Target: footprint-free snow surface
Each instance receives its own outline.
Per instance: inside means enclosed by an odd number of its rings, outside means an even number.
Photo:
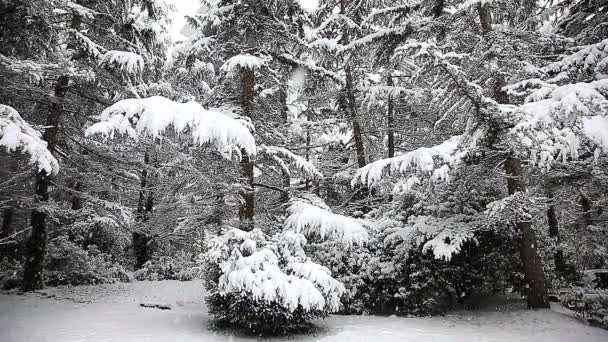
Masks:
[[[203,289],[200,281],[186,282],[163,281],[91,286],[53,288],[25,295],[0,294],[0,341],[9,342],[86,342],[172,342],[255,341],[255,338],[209,330],[209,317],[203,301]],[[479,341],[526,341],[543,342],[548,341],[608,342],[608,331],[591,327],[558,307],[553,310],[526,310],[507,305],[479,311],[464,311],[433,318],[408,318],[361,316],[333,316],[317,323],[319,330],[315,334],[272,339],[308,342],[317,341],[355,342],[360,341],[439,341],[443,342],[462,341],[470,342]],[[169,309],[158,309],[155,304]]]

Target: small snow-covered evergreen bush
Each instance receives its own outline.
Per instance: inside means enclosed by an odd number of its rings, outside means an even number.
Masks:
[[[205,283],[208,293],[207,301],[210,312],[216,319],[218,323],[244,329],[255,334],[280,334],[308,328],[311,319],[323,317],[339,309],[340,298],[345,290],[343,285],[332,277],[328,269],[309,260],[302,249],[307,240],[303,235],[290,230],[279,233],[270,238],[258,229],[247,232],[233,228],[225,230],[221,235],[211,238],[206,256]]]
[[[2,257],[0,260],[0,289],[4,289],[6,290],[11,289],[17,287],[21,284],[22,265],[19,261],[9,257]]]

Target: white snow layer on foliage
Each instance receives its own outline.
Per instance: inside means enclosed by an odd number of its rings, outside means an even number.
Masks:
[[[155,138],[159,137],[171,126],[176,133],[190,132],[195,142],[201,145],[208,143],[216,145],[219,150],[225,152],[230,156],[233,151],[240,155],[240,149],[244,150],[248,155],[256,155],[256,147],[254,138],[249,130],[241,121],[232,118],[219,112],[207,110],[199,104],[193,101],[185,103],[179,103],[159,96],[140,99],[128,99],[120,101],[104,110],[100,116],[100,121],[87,129],[85,135],[101,134],[104,138],[113,138],[115,133],[126,134],[136,140],[139,134],[147,134]]]
[[[110,50],[103,54],[101,58],[100,65],[104,65],[110,68],[115,68],[128,74],[136,75],[143,71],[145,65],[142,57],[136,53],[124,51]]]
[[[290,174],[290,171],[285,162],[283,158],[290,160],[295,166],[299,170],[305,175],[311,177],[315,179],[321,179],[324,177],[313,164],[302,157],[297,155],[290,151],[284,148],[273,146],[260,145],[259,148],[260,152],[264,153],[273,158],[277,161],[283,170],[288,174]]]
[[[431,250],[436,258],[449,260],[453,255],[458,253],[465,242],[474,238],[473,233],[475,228],[475,224],[471,217],[463,215],[456,215],[450,217],[442,218],[438,218],[431,216],[416,216],[409,219],[407,225],[403,227],[388,228],[386,237],[384,241],[385,245],[401,243],[401,241],[416,246],[422,245],[424,251]]]
[[[245,68],[255,70],[260,68],[268,61],[265,59],[248,54],[237,55],[232,57],[222,65],[221,69],[222,71],[231,72],[237,70],[241,68]]]
[[[44,171],[48,174],[53,174],[58,172],[59,166],[57,161],[47,147],[47,142],[41,138],[41,134],[24,121],[16,110],[12,107],[0,104],[0,146],[4,147],[10,152],[19,149],[30,155],[30,159],[29,163],[37,166],[39,171]]]
[[[608,39],[601,40],[601,42],[580,47],[578,51],[566,57],[560,61],[552,63],[545,68],[546,71],[557,73],[565,72],[565,73],[578,71],[580,69],[584,71],[593,71],[600,78],[608,77]]]
[[[511,133],[517,142],[530,151],[532,161],[539,166],[548,167],[557,159],[564,161],[577,159],[582,148],[595,149],[596,156],[601,152],[608,153],[608,130],[604,130],[608,124],[605,116],[608,111],[608,100],[604,94],[608,94],[608,79],[585,83],[566,84],[542,91],[538,90],[528,97],[528,102],[519,107],[523,115],[521,122],[512,129]]]
[[[330,212],[329,209],[321,208],[305,202],[296,201],[292,203],[289,210],[290,214],[285,222],[285,229],[292,229],[298,233],[302,233],[307,236],[318,236],[323,239],[330,238],[335,239],[346,244],[360,244],[368,241],[369,235],[363,221]]]
[[[372,186],[380,181],[386,168],[390,167],[389,173],[397,173],[404,174],[408,172],[415,173],[431,174],[433,180],[448,180],[448,173],[450,166],[458,163],[460,158],[456,152],[462,136],[455,136],[440,144],[429,148],[423,147],[417,149],[395,157],[383,159],[373,162],[357,170],[355,175],[351,183],[353,187],[358,184],[362,184]]]
[[[339,307],[339,299],[345,290],[342,284],[331,277],[331,272],[327,268],[307,260],[303,261],[299,258],[289,256],[281,263],[275,251],[276,247],[267,241],[264,234],[258,229],[247,232],[234,228],[225,232],[220,236],[212,238],[209,245],[208,258],[220,266],[222,273],[219,280],[218,287],[218,293],[245,293],[256,301],[264,301],[268,303],[277,303],[292,312],[299,307],[306,311],[323,310],[337,311]],[[283,234],[279,237],[292,237],[287,241],[277,241],[284,245],[293,245],[294,234]],[[284,270],[280,265],[287,261]]]

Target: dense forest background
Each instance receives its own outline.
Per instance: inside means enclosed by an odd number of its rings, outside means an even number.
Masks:
[[[44,286],[93,284],[120,281],[204,278],[210,311],[220,321],[259,332],[278,332],[305,327],[311,319],[333,312],[434,316],[458,306],[473,306],[490,294],[521,293],[530,308],[545,308],[552,298],[608,327],[608,211],[608,2],[604,0],[321,0],[314,11],[305,10],[297,0],[206,0],[188,19],[191,36],[175,42],[170,35],[172,6],[160,0],[0,0],[0,198],[2,221],[0,233],[0,284],[6,289],[37,290]]]

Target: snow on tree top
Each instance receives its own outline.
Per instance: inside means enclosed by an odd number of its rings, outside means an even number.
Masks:
[[[596,145],[596,157],[600,150],[608,151],[608,130],[603,130],[607,124],[606,117],[602,115],[608,111],[608,101],[604,94],[608,93],[608,79],[584,83],[567,84],[562,86],[549,88],[545,91],[536,90],[537,97],[533,98],[534,101],[526,103],[519,108],[523,115],[520,121],[511,131],[514,140],[530,151],[532,162],[542,167],[549,167],[556,156],[561,158],[564,162],[568,159],[577,159],[579,155],[579,150],[586,145],[592,148]]]
[[[47,147],[47,142],[41,139],[41,134],[24,121],[16,110],[9,106],[0,104],[0,145],[6,148],[9,152],[19,149],[31,156],[29,163],[37,165],[39,171],[44,171],[48,174],[53,174],[58,172],[59,166],[57,161]]]
[[[214,144],[219,150],[227,152],[230,157],[233,151],[240,155],[240,149],[244,150],[248,155],[256,155],[256,147],[254,138],[249,129],[239,121],[219,112],[207,110],[196,102],[179,103],[160,96],[146,98],[122,100],[104,110],[100,116],[101,121],[93,125],[86,130],[86,136],[100,134],[107,138],[113,138],[116,132],[129,135],[132,139],[137,139],[139,134],[147,134],[155,138],[160,137],[170,126],[177,134],[189,131],[195,142],[201,145],[208,143]]]
[[[100,65],[104,65],[110,68],[116,68],[126,73],[135,75],[143,71],[145,64],[143,58],[139,55],[135,53],[131,52],[124,51],[110,50],[105,53],[101,58]]]
[[[222,65],[221,69],[222,71],[231,72],[237,69],[244,68],[255,70],[261,68],[268,60],[248,54],[241,54],[232,57]]]

